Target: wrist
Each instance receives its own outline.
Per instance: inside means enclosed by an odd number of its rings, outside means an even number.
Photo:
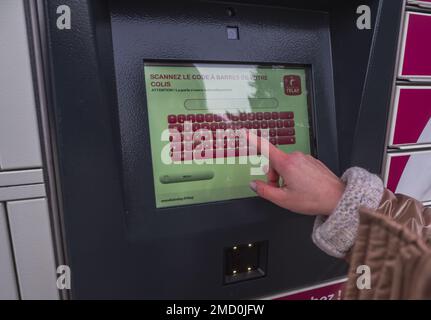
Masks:
[[[325,209],[322,215],[326,216],[330,216],[336,209],[338,205],[341,200],[346,189],[346,183],[339,179],[328,192],[329,192],[326,196],[328,200],[328,203],[326,211]]]

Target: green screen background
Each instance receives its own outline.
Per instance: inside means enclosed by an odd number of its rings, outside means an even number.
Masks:
[[[250,173],[251,167],[259,167],[258,157],[253,157],[253,164],[239,164],[239,158],[232,158],[233,164],[217,164],[164,164],[161,159],[162,150],[169,142],[161,140],[162,132],[168,128],[167,115],[210,113],[222,114],[227,112],[234,113],[238,112],[293,111],[295,115],[296,144],[278,147],[287,153],[297,150],[310,154],[310,127],[308,109],[306,77],[306,69],[277,66],[272,67],[251,65],[187,64],[189,65],[144,63],[145,79],[153,170],[153,174],[157,208],[194,204],[250,197],[257,196],[249,187],[250,181],[258,179],[265,180],[264,175],[256,176]],[[194,181],[166,184],[160,183],[160,177],[164,175],[183,175],[204,173],[213,172],[213,178],[209,180]],[[285,95],[283,79],[284,75],[298,75],[301,79],[302,94],[295,96]],[[259,101],[266,101],[253,99],[274,98],[278,100],[278,107],[270,109],[259,108]],[[241,109],[231,109],[229,105],[212,109],[212,104],[204,101],[217,101],[214,99],[225,99]],[[201,105],[202,110],[187,110],[184,103],[188,99],[203,99],[197,104]],[[164,74],[173,74],[179,76],[182,80],[154,80],[151,76]],[[196,76],[202,76],[210,78],[195,80]],[[156,86],[155,82],[163,83],[165,87]],[[235,78],[229,80],[226,76]],[[263,76],[267,80],[260,80]]]

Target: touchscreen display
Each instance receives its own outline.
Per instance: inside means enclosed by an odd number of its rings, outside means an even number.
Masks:
[[[241,133],[246,129],[251,130],[258,136],[262,136],[287,153],[297,150],[311,154],[311,131],[307,86],[307,69],[278,65],[257,65],[200,63],[192,64],[144,62],[145,81],[155,195],[157,208],[205,203],[252,197],[256,194],[248,187],[251,180],[266,179],[262,168],[267,161],[264,155],[257,152],[251,152],[246,139],[242,139]]]

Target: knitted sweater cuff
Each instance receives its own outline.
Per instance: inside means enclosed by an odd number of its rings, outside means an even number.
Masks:
[[[384,189],[381,179],[377,176],[363,169],[354,167],[347,170],[343,175],[341,179],[346,183],[346,189],[335,210],[329,217],[318,216],[315,221],[312,236],[313,241],[321,250],[334,257],[343,258],[352,247],[355,241],[359,224],[359,207],[365,207],[372,210],[377,209],[380,203]]]

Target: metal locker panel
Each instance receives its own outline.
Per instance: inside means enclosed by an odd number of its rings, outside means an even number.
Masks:
[[[0,187],[15,186],[21,185],[38,184],[44,182],[43,171],[42,169],[36,169],[32,170],[12,171],[0,172]]]
[[[4,187],[0,187],[0,201],[8,201],[25,199],[34,198],[40,198],[46,196],[45,184],[34,184],[32,185],[23,185]]]
[[[46,199],[35,199],[33,200],[26,200],[7,203],[7,211],[9,220],[11,236],[16,265],[19,287],[22,299],[60,299],[56,285],[56,267],[50,223],[49,213]]]
[[[0,170],[8,170],[22,168],[34,168],[42,166],[41,154],[38,129],[31,69],[29,48],[27,34],[23,0],[1,0],[0,5],[0,104]]]
[[[17,289],[16,279],[13,256],[10,241],[9,231],[5,208],[3,203],[0,203],[0,300],[15,300],[19,298],[18,287]]]
[[[414,5],[420,7],[418,8],[423,8],[430,9],[431,7],[431,0],[408,0],[408,4],[410,5]]]

